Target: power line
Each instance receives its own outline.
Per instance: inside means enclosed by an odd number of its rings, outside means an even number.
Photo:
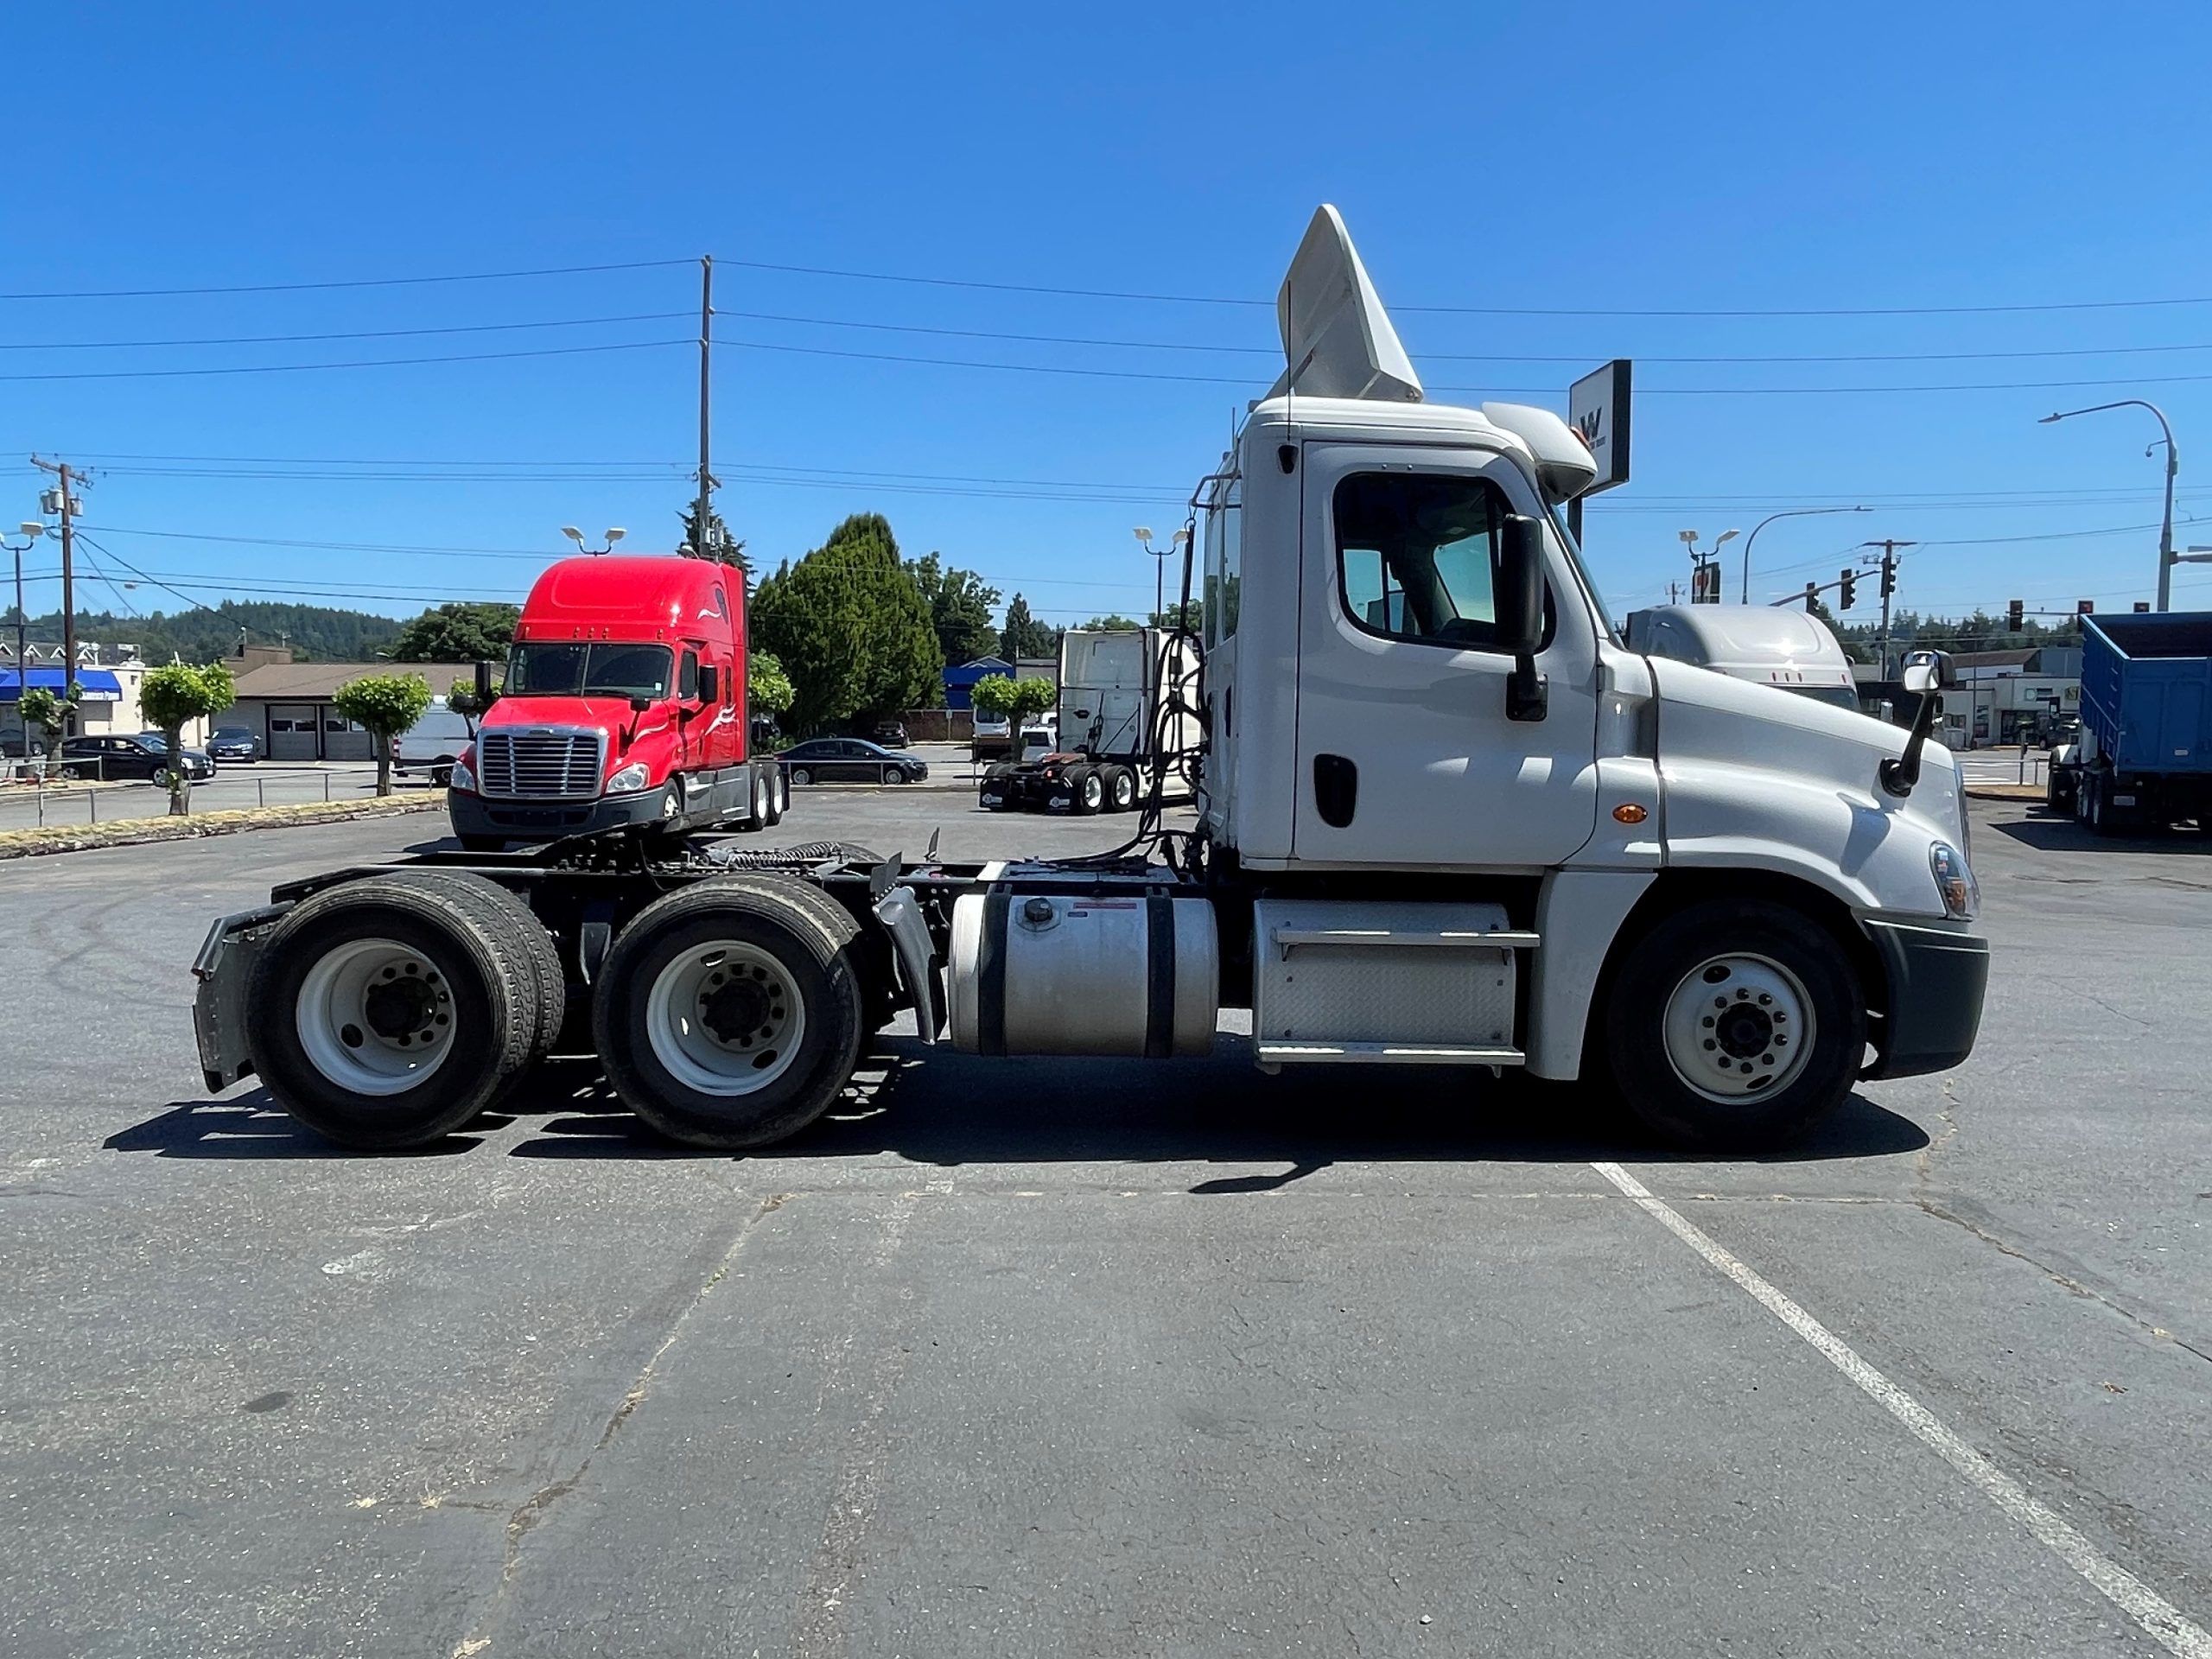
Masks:
[[[689,312],[661,312],[594,317],[433,327],[398,329],[156,340],[0,342],[0,351],[88,350],[186,347],[339,341],[503,332],[596,326],[649,321],[686,320]]]
[[[677,345],[691,346],[696,341],[686,339],[541,348],[511,352],[475,353],[391,359],[356,360],[320,363],[132,370],[60,372],[0,375],[0,382],[35,382],[270,374],[514,359],[652,349]]]
[[[680,258],[471,273],[308,282],[147,289],[0,293],[0,301],[48,301],[213,296],[381,288],[493,281],[611,272],[696,264],[695,259]]]

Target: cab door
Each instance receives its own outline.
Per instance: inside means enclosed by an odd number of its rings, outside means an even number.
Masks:
[[[1546,685],[1541,718],[1511,718],[1507,694],[1515,659],[1499,648],[1494,603],[1507,517],[1542,514],[1525,478],[1504,460],[1465,450],[1310,442],[1302,448],[1300,604],[1294,861],[1408,868],[1529,868],[1560,863],[1588,842],[1596,825],[1596,630],[1556,538],[1548,535],[1545,643],[1535,661]]]

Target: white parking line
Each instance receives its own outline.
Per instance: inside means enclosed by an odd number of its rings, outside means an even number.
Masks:
[[[1639,1183],[1617,1163],[1595,1162],[1597,1172],[1788,1325],[2062,1560],[2088,1581],[2167,1649],[2183,1659],[2212,1659],[2212,1635],[2100,1551],[2060,1516],[2033,1497],[1783,1294]]]

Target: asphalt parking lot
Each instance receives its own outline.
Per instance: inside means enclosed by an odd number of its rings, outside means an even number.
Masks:
[[[0,1604],[0,1650],[11,1655],[2000,1654],[2202,1655],[2212,1612],[2212,841],[2190,835],[2101,843],[2026,806],[1976,804],[1973,847],[1997,963],[1980,1052],[1952,1075],[1869,1085],[1806,1146],[1760,1161],[1683,1161],[1658,1150],[1587,1090],[1424,1073],[1257,1075],[1233,1036],[1206,1062],[984,1061],[894,1042],[843,1110],[794,1144],[747,1159],[683,1153],[639,1138],[585,1065],[553,1065],[507,1116],[424,1154],[375,1160],[334,1154],[245,1088],[208,1100],[190,1047],[188,963],[209,918],[296,874],[398,852],[427,827],[402,818],[93,852],[0,866],[0,925],[40,991],[12,1001],[0,1140],[0,1525],[13,1583]],[[994,817],[951,791],[803,793],[784,835],[982,857],[1106,845],[1128,821]]]

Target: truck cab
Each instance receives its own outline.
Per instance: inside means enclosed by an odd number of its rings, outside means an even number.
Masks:
[[[781,816],[781,779],[772,765],[754,765],[747,751],[743,572],[721,564],[677,556],[597,556],[566,558],[551,565],[532,588],[516,630],[501,696],[480,721],[474,741],[452,772],[448,804],[456,836],[471,850],[633,827],[675,832],[725,823],[762,828]]]

